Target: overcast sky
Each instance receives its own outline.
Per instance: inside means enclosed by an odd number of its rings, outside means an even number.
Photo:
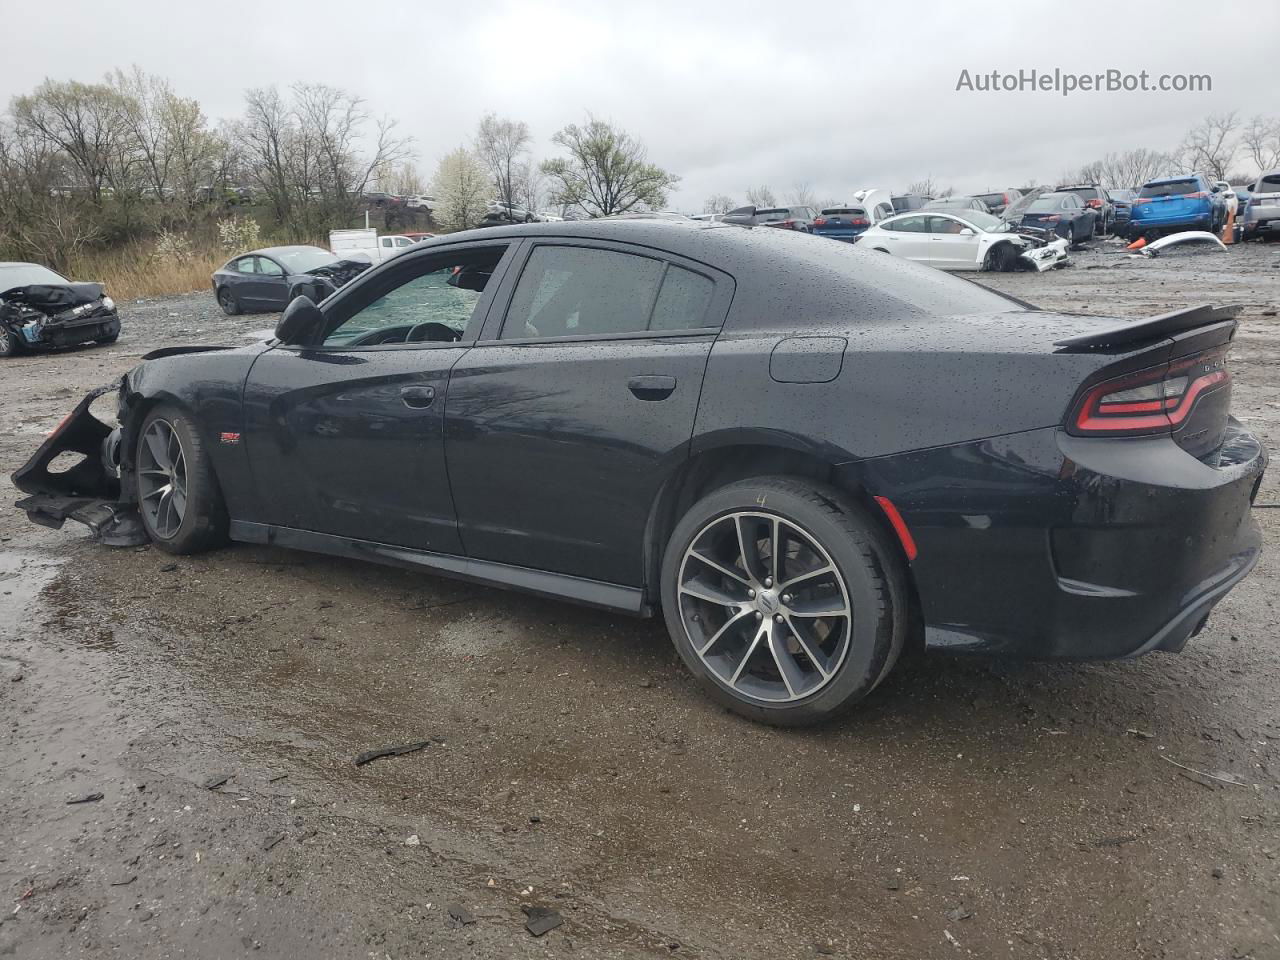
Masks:
[[[820,199],[840,200],[862,186],[900,189],[923,176],[966,193],[1048,179],[1105,153],[1141,146],[1167,150],[1204,114],[1223,110],[1280,115],[1276,76],[1280,5],[1273,0],[1248,2],[1050,3],[774,2],[549,3],[280,0],[265,4],[3,0],[7,42],[0,60],[0,94],[5,102],[47,77],[93,81],[112,68],[134,65],[169,78],[180,93],[197,98],[211,117],[236,116],[246,87],[316,80],[357,92],[414,138],[420,168],[428,177],[440,155],[469,138],[486,110],[528,122],[539,158],[554,154],[551,134],[590,111],[618,124],[647,143],[651,159],[684,178],[669,205],[695,212],[712,192],[741,201],[749,186],[769,183],[781,199],[804,181]],[[962,68],[973,74],[1033,68],[1090,73],[1108,70],[1212,75],[1211,93],[984,93],[955,91]]]

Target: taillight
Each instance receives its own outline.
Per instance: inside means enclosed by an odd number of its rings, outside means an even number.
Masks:
[[[1087,435],[1136,436],[1169,432],[1182,424],[1190,414],[1201,395],[1224,387],[1231,380],[1226,361],[1226,347],[1215,350],[1102,382],[1089,389],[1077,404],[1069,422],[1069,432]]]
[[[856,226],[869,226],[869,221],[863,218],[859,218],[851,220],[851,225]]]
[[[826,219],[822,217],[816,217],[813,222],[815,226],[819,226],[824,225],[827,223]]]
[[[1094,208],[1100,208],[1102,205],[1101,199],[1094,198],[1087,201],[1087,206]]]
[[[1183,199],[1200,199],[1205,198],[1210,195],[1203,191],[1199,191],[1189,194],[1183,195]]]

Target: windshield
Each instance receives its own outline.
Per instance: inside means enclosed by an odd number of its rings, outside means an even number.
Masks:
[[[953,215],[959,219],[985,232],[1003,232],[1009,229],[1008,223],[996,216],[978,211],[966,210]]]
[[[1086,201],[1099,198],[1099,192],[1096,188],[1088,187],[1081,187],[1077,188],[1070,188],[1059,191],[1061,193],[1072,193]]]
[[[1178,196],[1199,192],[1199,187],[1197,181],[1190,179],[1157,183],[1151,183],[1144,185],[1141,189],[1140,196],[1144,198],[1150,198]]]
[[[68,282],[65,278],[43,266],[32,264],[0,264],[0,292],[35,284],[64,284]]]
[[[337,262],[338,258],[330,252],[316,247],[302,247],[274,251],[272,255],[288,268],[291,273],[304,273],[310,270]]]

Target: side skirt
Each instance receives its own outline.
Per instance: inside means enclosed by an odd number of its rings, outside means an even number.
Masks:
[[[230,525],[230,538],[236,541],[282,547],[370,561],[413,569],[420,569],[457,579],[559,599],[642,617],[652,616],[653,612],[640,589],[494,562],[441,554],[410,548],[234,519]]]

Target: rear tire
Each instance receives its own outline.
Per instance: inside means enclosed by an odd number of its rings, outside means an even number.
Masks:
[[[1068,228],[1066,237],[1069,247],[1074,247],[1076,243],[1074,229],[1074,225],[1069,225]]]
[[[229,522],[226,509],[211,462],[193,422],[184,410],[165,404],[155,407],[144,417],[135,445],[134,480],[141,519],[152,542],[166,552],[182,555],[202,552],[227,542]]]
[[[226,315],[233,316],[240,314],[242,310],[235,296],[228,287],[223,287],[218,290],[216,297],[219,305]]]
[[[669,632],[683,660],[712,697],[732,711],[751,719],[779,726],[803,726],[825,721],[848,711],[880,683],[899,658],[912,622],[908,579],[902,553],[873,518],[834,489],[793,478],[769,477],[739,481],[714,491],[692,506],[674,529],[665,551],[661,575],[662,606]]]

